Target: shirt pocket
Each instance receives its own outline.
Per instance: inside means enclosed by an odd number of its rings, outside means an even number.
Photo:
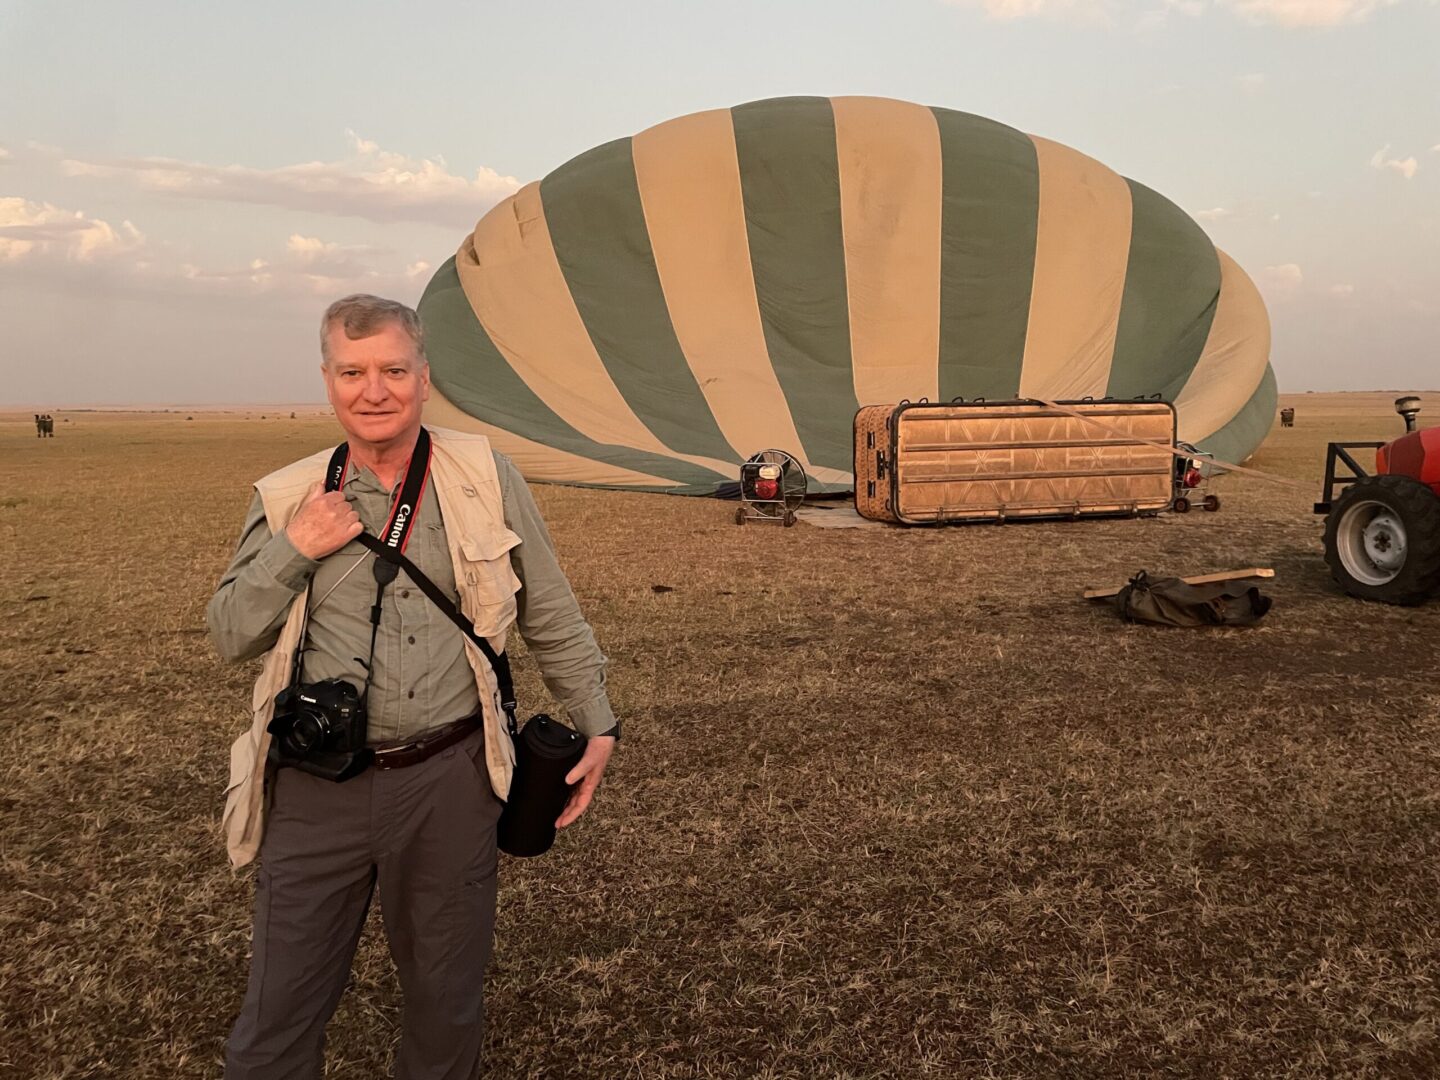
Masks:
[[[431,522],[423,527],[415,529],[406,550],[407,555],[435,585],[454,602],[460,600],[455,575],[455,567],[443,523]]]
[[[506,528],[488,536],[466,537],[460,541],[460,578],[457,582],[463,609],[481,636],[494,638],[514,621],[517,611],[515,597],[522,584],[512,567],[509,552],[521,542],[519,536]]]

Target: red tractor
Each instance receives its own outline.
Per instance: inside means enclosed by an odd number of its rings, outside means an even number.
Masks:
[[[1315,504],[1315,512],[1326,514],[1325,557],[1336,581],[1353,597],[1405,605],[1418,604],[1440,591],[1440,427],[1416,431],[1415,418],[1420,410],[1419,398],[1403,397],[1396,400],[1396,410],[1405,420],[1408,433],[1388,443],[1329,443],[1323,501]],[[1376,472],[1368,474],[1350,452],[1363,449],[1376,450]],[[1348,475],[1336,475],[1337,463],[1349,469]],[[1338,485],[1345,489],[1337,496],[1333,493]]]

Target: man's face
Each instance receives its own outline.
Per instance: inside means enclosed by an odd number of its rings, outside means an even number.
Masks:
[[[399,325],[390,323],[371,336],[351,341],[340,326],[332,326],[328,333],[329,361],[321,364],[328,398],[341,425],[351,439],[380,449],[415,437],[420,427],[422,406],[429,396],[428,364],[417,356],[413,342]]]

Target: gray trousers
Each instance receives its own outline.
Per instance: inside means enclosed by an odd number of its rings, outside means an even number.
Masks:
[[[325,1026],[339,1002],[377,882],[386,937],[399,974],[404,1000],[401,1039],[395,1066],[396,1080],[470,1080],[478,1074],[482,1037],[484,976],[491,956],[496,892],[496,825],[501,807],[486,776],[481,730],[418,765],[387,771],[370,770],[339,784],[284,767],[275,774],[273,799],[259,858],[250,975],[245,999],[226,1048],[226,1080],[314,1080],[322,1075]]]

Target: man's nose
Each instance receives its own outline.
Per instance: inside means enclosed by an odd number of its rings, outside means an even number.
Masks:
[[[389,392],[382,373],[376,372],[367,376],[364,388],[364,396],[367,401],[377,403],[382,401],[387,397]]]

